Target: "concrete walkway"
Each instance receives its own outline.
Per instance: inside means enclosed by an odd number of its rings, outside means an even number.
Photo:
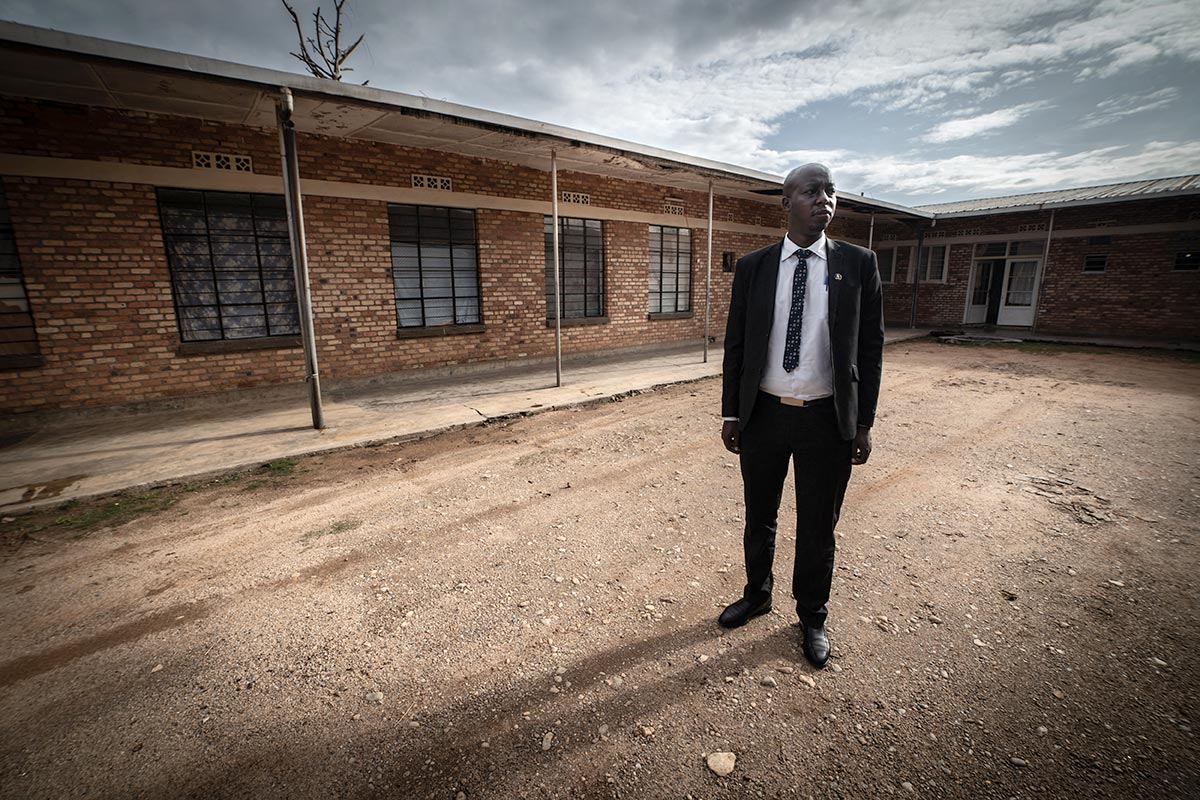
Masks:
[[[601,359],[565,360],[563,386],[556,388],[553,363],[398,375],[369,385],[328,389],[324,395],[325,431],[313,430],[305,386],[295,385],[195,399],[147,404],[138,408],[73,411],[12,420],[0,437],[0,513],[15,513],[43,505],[267,463],[282,458],[427,435],[511,415],[555,409],[640,390],[718,375],[723,351],[713,348],[706,364],[698,345]],[[926,336],[929,330],[889,329],[887,342]]]

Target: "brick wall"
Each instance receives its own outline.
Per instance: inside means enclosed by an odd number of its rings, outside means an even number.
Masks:
[[[185,355],[181,350],[154,186],[144,184],[2,176],[44,362],[39,368],[0,371],[0,412],[18,412],[143,401],[302,380],[304,355],[298,346]],[[510,210],[476,210],[483,328],[451,335],[419,336],[397,331],[386,202],[308,195],[304,198],[318,357],[326,381],[423,368],[553,355],[555,334],[546,324],[542,214]],[[648,317],[648,228],[643,222],[604,221],[607,323],[565,325],[562,341],[566,354],[699,339],[704,333],[706,244],[707,194],[562,171],[560,190],[590,194],[593,207],[663,215],[666,204],[684,207],[676,225],[692,229],[692,315]],[[191,150],[250,154],[256,174],[279,175],[278,142],[274,131],[158,116],[0,99],[0,153],[191,168]],[[1092,330],[1099,319],[1133,334],[1195,335],[1198,275],[1170,271],[1176,233],[1114,237],[1111,267],[1101,275],[1082,274],[1080,239],[1055,240],[1038,323],[1046,330]],[[548,200],[549,173],[508,164],[383,144],[300,136],[301,172],[306,178],[408,188],[414,173],[450,176],[456,191],[526,200]],[[970,272],[971,244],[952,245],[947,282],[922,285],[918,319],[923,324],[960,325]],[[1200,202],[1187,198],[1075,209],[1059,213],[1055,228],[1084,227],[1097,219],[1123,225],[1193,218]],[[718,230],[715,234],[709,335],[723,337],[732,273],[722,272],[721,253],[745,254],[775,241],[777,235]],[[1048,215],[1031,213],[945,221],[938,226],[949,235],[1002,234],[1021,239],[1020,226],[1039,227]],[[785,219],[780,205],[716,196],[716,220],[782,230]],[[905,323],[910,313],[909,250],[899,249],[895,283],[885,287],[885,314],[891,322]],[[865,239],[866,222],[842,217],[834,221],[830,236]],[[911,236],[903,226],[883,222],[876,226],[877,246],[888,246],[885,235]],[[567,214],[588,216],[575,206]]]
[[[300,346],[182,355],[154,185],[3,176],[45,365],[39,368],[0,371],[0,409],[10,412],[134,402],[302,380],[303,356]],[[479,208],[476,213],[483,330],[436,336],[397,335],[386,202],[306,195],[304,200],[318,360],[325,381],[484,361],[552,356],[555,332],[546,324],[542,214]],[[685,209],[677,225],[692,228],[692,315],[679,318],[648,318],[648,226],[630,221],[605,221],[607,323],[564,326],[563,345],[566,354],[701,338],[704,331],[706,232],[707,194],[560,171],[560,190],[588,193],[595,207],[662,214],[668,202]],[[279,174],[276,132],[215,123],[0,99],[0,152],[191,169],[192,149],[252,155],[255,174]],[[450,176],[456,191],[546,201],[550,192],[548,173],[511,165],[382,144],[300,136],[301,172],[307,178],[408,188],[412,173]],[[778,206],[718,197],[716,207],[729,219],[744,224],[783,224]],[[714,268],[711,334],[722,336],[731,275],[722,274],[718,255]],[[718,231],[715,246],[745,253],[775,238]]]
[[[1169,224],[1200,230],[1200,198],[1176,197],[1059,209],[1055,214],[1049,262],[1044,272],[1037,314],[1039,332],[1195,338],[1200,327],[1200,273],[1173,271],[1174,255],[1183,234],[1179,231],[1111,235],[1111,245],[1097,247],[1088,243],[1091,236],[1103,236],[1127,226]],[[973,243],[951,244],[947,281],[943,284],[921,282],[917,318],[918,325],[956,327],[962,326],[973,258]],[[953,237],[1003,236],[1006,241],[1037,240],[1045,238],[1051,215],[1046,210],[941,220],[933,230],[943,235],[926,237],[927,246]],[[894,324],[907,324],[912,307],[911,252],[908,244],[899,249],[895,283],[885,287],[885,315]],[[1102,273],[1083,273],[1085,254],[1109,252],[1109,267]],[[904,229],[895,226],[888,229],[904,240]],[[877,241],[878,248],[889,246],[889,241]]]
[[[62,407],[130,402],[278,382],[303,374],[303,358],[300,349],[186,356],[175,354],[179,340],[154,187],[112,183],[5,177],[4,183],[44,363],[40,368],[0,371],[0,410],[16,412]]]
[[[1195,340],[1200,329],[1200,272],[1173,271],[1177,232],[1139,235],[1113,236],[1109,246],[1090,246],[1087,238],[1058,239],[1051,242],[1050,264],[1045,276],[1037,322],[1039,331],[1047,332],[1137,336],[1169,336]],[[1103,272],[1083,272],[1084,255],[1107,252],[1108,262]]]

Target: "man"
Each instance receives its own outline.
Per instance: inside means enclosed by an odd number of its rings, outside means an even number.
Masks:
[[[740,258],[736,266],[724,346],[721,440],[729,451],[740,455],[746,510],[744,545],[747,579],[743,595],[720,615],[719,624],[732,629],[771,609],[777,516],[790,459],[795,468],[797,531],[792,590],[803,631],[803,654],[818,669],[828,662],[830,647],[825,625],[834,563],[834,533],[852,466],[866,463],[871,452],[871,432],[880,385],[884,335],[880,278],[874,252],[848,243],[828,239],[824,232],[837,210],[834,184],[827,166],[811,163],[792,170],[782,188],[788,231],[784,240]]]

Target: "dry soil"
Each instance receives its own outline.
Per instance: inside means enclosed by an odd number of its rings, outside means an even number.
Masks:
[[[710,380],[404,443],[279,462],[214,480],[135,492],[5,520],[0,527],[0,792],[4,797],[857,798],[884,796],[970,798],[1196,797],[1200,790],[1195,724],[1198,696],[1197,542],[1200,361],[1147,352],[956,346],[919,342],[889,347],[873,457],[854,473],[842,521],[830,622],[835,657],[823,672],[804,663],[784,578],[771,613],[734,632],[721,631],[714,618],[742,587],[740,473],[718,441],[718,380]],[[789,576],[792,497],[785,498],[777,575]],[[737,757],[731,774],[717,776],[706,757],[722,751]]]

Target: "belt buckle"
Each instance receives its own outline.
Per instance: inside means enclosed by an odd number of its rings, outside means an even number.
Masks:
[[[796,407],[804,407],[808,405],[808,401],[801,399],[786,397],[780,397],[780,403],[784,405]]]

